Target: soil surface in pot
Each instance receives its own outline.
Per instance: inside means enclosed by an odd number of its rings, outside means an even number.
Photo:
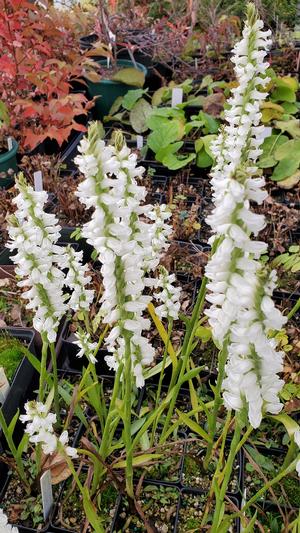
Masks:
[[[179,491],[173,487],[158,485],[148,484],[142,487],[141,494],[137,496],[137,502],[143,511],[144,515],[150,526],[156,528],[157,533],[170,533],[174,531],[174,526],[178,502]],[[137,533],[144,533],[146,530],[143,520],[137,513],[131,514],[127,500],[122,500],[118,512],[119,516],[113,533],[117,533],[121,532],[128,533],[132,532]]]
[[[204,514],[207,501],[207,494],[196,494],[185,492],[181,496],[181,498],[178,519],[177,533],[198,533],[207,531],[209,527],[209,523],[212,517],[211,511],[208,512],[206,523],[202,527],[202,521]],[[237,533],[237,530],[235,526],[230,526],[228,529],[228,533]],[[233,507],[227,502],[227,512],[234,512]]]

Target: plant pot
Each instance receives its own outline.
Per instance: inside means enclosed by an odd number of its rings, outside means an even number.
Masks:
[[[4,153],[0,154],[0,188],[6,189],[12,186],[14,182],[14,176],[18,169],[17,163],[17,159],[18,143],[12,138],[12,149]]]
[[[25,355],[22,359],[16,371],[12,380],[9,392],[2,406],[2,410],[7,423],[11,421],[17,410],[21,406],[26,402],[29,397],[33,396],[33,392],[38,382],[38,374]],[[34,331],[26,328],[6,328],[0,330],[0,332],[5,333],[22,341],[25,341],[26,346],[31,353],[35,355],[34,340]],[[20,427],[24,427],[21,424]]]
[[[70,330],[70,323],[67,319],[62,329],[58,344],[60,347],[58,358],[58,366],[61,370],[65,370],[75,372],[81,372],[83,367],[88,364],[86,357],[78,358],[77,355],[79,351],[79,347],[72,341],[76,340],[74,334]],[[115,374],[108,366],[104,360],[104,357],[108,354],[107,350],[100,349],[97,354],[96,371],[98,375],[110,376],[114,376]]]
[[[11,472],[6,464],[0,462],[0,507],[4,506],[3,505],[3,499],[6,493],[9,488],[9,485],[11,481]],[[50,514],[49,519],[45,525],[41,528],[37,529],[37,528],[26,527],[19,523],[9,523],[18,529],[18,533],[43,533],[47,531],[49,524],[51,515],[53,511],[51,511]],[[22,486],[18,483],[18,489]],[[1,504],[2,501],[2,506]]]
[[[102,120],[104,116],[108,114],[111,107],[116,98],[125,95],[130,90],[139,88],[135,86],[130,86],[124,83],[107,79],[101,79],[101,81],[94,83],[88,80],[87,79],[88,93],[91,98],[96,96],[100,97],[96,101],[93,111],[94,118]],[[124,60],[117,60],[117,66],[121,68],[134,68],[132,61]],[[147,70],[145,66],[137,62],[136,67],[146,75],[147,74]],[[105,66],[107,64],[106,60],[98,61],[99,65]]]
[[[152,481],[149,483],[144,483],[138,500],[142,507],[144,506],[144,513],[151,526],[157,528],[153,531],[162,531],[165,533],[173,533],[176,529],[176,517],[180,491],[175,487],[169,484]],[[112,524],[111,533],[118,533],[122,531],[128,517],[132,516],[133,523],[124,531],[131,531],[137,533],[142,533],[146,532],[143,522],[137,515],[136,511],[132,514],[129,510],[126,498],[121,498],[115,517]]]

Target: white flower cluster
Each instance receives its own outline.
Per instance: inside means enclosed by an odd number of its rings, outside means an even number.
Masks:
[[[180,308],[180,301],[181,287],[176,287],[172,284],[177,280],[174,274],[170,275],[164,267],[160,267],[160,274],[156,286],[162,289],[160,292],[154,294],[154,298],[162,304],[156,307],[155,311],[159,318],[166,318],[175,320],[178,319],[178,315]]]
[[[97,360],[94,354],[95,350],[97,347],[97,343],[92,341],[88,332],[85,332],[79,329],[75,334],[77,340],[73,342],[80,348],[79,353],[78,351],[77,356],[79,358],[83,357],[84,354],[92,364],[96,364]]]
[[[45,191],[37,192],[27,185],[21,174],[15,184],[20,193],[12,201],[18,206],[15,215],[11,216],[9,222],[9,235],[12,241],[7,245],[12,251],[17,250],[17,254],[11,257],[16,266],[16,274],[24,278],[17,284],[22,287],[29,287],[28,291],[24,292],[22,296],[30,301],[26,307],[34,311],[33,325],[35,329],[46,336],[49,342],[54,342],[56,338],[57,328],[62,317],[65,313],[67,308],[63,292],[64,274],[57,266],[61,259],[63,250],[55,244],[59,236],[59,227],[55,216],[44,212],[44,206],[47,200],[47,195]]]
[[[210,282],[207,286],[210,291],[206,299],[212,304],[207,313],[214,337],[220,346],[226,346],[228,351],[226,374],[223,384],[225,406],[238,410],[247,404],[249,420],[253,427],[259,427],[263,412],[278,413],[282,407],[277,396],[283,384],[277,375],[282,369],[282,352],[276,352],[276,341],[267,337],[270,329],[281,329],[286,320],[275,307],[271,298],[276,282],[276,272],[266,275],[258,258],[268,249],[264,242],[251,240],[251,234],[257,235],[265,224],[264,217],[250,211],[250,201],[261,203],[268,194],[262,189],[265,179],[254,176],[257,172],[255,161],[261,152],[259,148],[265,137],[264,126],[258,126],[261,116],[260,105],[266,94],[258,89],[269,81],[264,75],[268,64],[263,62],[267,49],[271,42],[268,38],[271,33],[261,31],[263,23],[256,19],[255,11],[251,8],[243,34],[242,41],[235,46],[233,60],[239,84],[229,102],[231,108],[225,111],[225,118],[228,124],[221,132],[212,149],[216,158],[216,164],[212,172],[212,180],[215,208],[207,220],[214,233],[211,243],[218,239],[217,248],[206,268],[206,275]]]
[[[154,270],[159,263],[161,251],[167,247],[166,240],[171,231],[166,222],[170,215],[164,206],[143,205],[146,195],[146,188],[137,184],[137,179],[142,176],[144,169],[137,166],[137,158],[123,142],[123,137],[116,135],[115,146],[107,146],[100,138],[97,122],[89,127],[88,137],[82,141],[79,149],[82,155],[78,156],[75,161],[86,178],[79,186],[77,194],[80,200],[87,208],[94,207],[91,220],[83,226],[82,234],[95,249],[102,264],[101,271],[103,278],[104,292],[101,302],[101,311],[105,323],[114,325],[107,339],[107,348],[113,354],[105,359],[112,369],[117,369],[120,361],[124,359],[125,349],[124,336],[130,336],[131,358],[133,371],[138,386],[144,385],[143,366],[151,364],[155,352],[147,339],[142,336],[142,332],[150,327],[150,320],[143,318],[143,313],[152,297],[143,294],[145,286],[153,285],[154,281],[146,277],[149,272]]]
[[[17,207],[16,213],[9,218],[9,234],[11,241],[7,244],[11,251],[17,250],[16,254],[11,257],[16,266],[16,274],[23,278],[17,285],[30,288],[22,294],[23,299],[30,300],[26,307],[34,312],[33,324],[34,328],[46,337],[49,343],[55,342],[58,328],[61,319],[68,309],[76,311],[83,311],[88,310],[95,292],[86,288],[91,279],[87,274],[87,267],[82,265],[82,252],[76,252],[70,245],[64,248],[56,244],[60,234],[60,227],[55,215],[46,213],[44,207],[47,201],[47,193],[43,191],[38,192],[26,183],[21,173],[15,183],[19,193],[13,200]],[[71,295],[63,293],[64,286],[71,289]],[[63,269],[67,270],[66,275]]]
[[[26,415],[20,415],[20,419],[23,423],[27,423],[25,431],[30,437],[29,442],[36,444],[41,443],[44,454],[47,455],[52,454],[57,451],[61,451],[63,447],[66,454],[72,458],[77,458],[77,451],[75,448],[68,446],[69,437],[67,431],[63,431],[59,438],[54,433],[53,424],[56,424],[56,415],[52,413],[48,413],[47,406],[40,402],[32,401],[25,404]]]
[[[0,533],[18,533],[19,531],[19,529],[18,528],[13,526],[8,523],[8,519],[6,515],[3,510],[3,509],[0,508]]]
[[[62,268],[67,268],[67,273],[65,279],[65,285],[70,288],[72,292],[68,305],[69,308],[74,311],[88,311],[94,297],[94,290],[88,289],[86,287],[91,281],[91,276],[87,275],[88,266],[82,264],[83,251],[76,252],[72,246],[68,245],[65,250],[60,266]]]

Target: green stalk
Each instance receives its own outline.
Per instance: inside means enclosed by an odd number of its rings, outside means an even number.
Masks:
[[[125,342],[125,364],[124,371],[125,391],[123,407],[124,411],[124,436],[126,452],[126,490],[129,497],[133,499],[134,498],[133,483],[133,449],[131,435],[131,404],[132,382],[132,364],[131,357],[130,334],[124,334]]]
[[[287,317],[289,321],[299,309],[300,307],[300,298],[299,298],[291,310],[288,314]]]
[[[120,387],[120,380],[122,373],[124,365],[120,364],[117,370],[114,382],[114,385],[111,399],[108,413],[105,425],[100,447],[99,451],[99,455],[105,460],[109,452],[112,440],[114,436],[115,430],[112,431],[112,422],[114,417],[116,413],[115,406],[119,391]],[[91,493],[94,494],[98,487],[103,471],[103,466],[99,464],[99,468],[94,470],[93,482],[92,484]]]
[[[195,332],[198,326],[199,317],[204,305],[206,290],[207,279],[203,277],[201,285],[193,311],[190,323],[187,328],[182,350],[183,356],[178,364],[174,374],[172,377],[169,392],[172,387],[171,385],[181,380],[186,370],[189,357],[192,350],[192,345],[194,338]],[[174,386],[174,393],[171,400],[161,436],[162,440],[167,430],[172,418],[180,387]]]
[[[239,416],[236,416],[236,422],[235,429],[231,444],[228,458],[225,466],[223,471],[224,475],[220,491],[216,496],[215,510],[214,512],[213,521],[211,529],[211,533],[218,533],[221,519],[222,519],[221,511],[222,509],[224,500],[232,471],[234,461],[237,451],[237,447],[239,443],[241,431],[241,426]]]
[[[48,348],[48,340],[47,342],[46,337],[43,333],[42,336],[42,349],[41,368],[40,372],[39,389],[39,401],[43,403],[45,395],[46,375],[47,358]]]
[[[168,348],[172,331],[173,327],[173,319],[170,319],[168,325],[168,331],[167,340],[165,345],[163,357],[162,366],[159,378],[158,389],[157,389],[155,405],[154,411],[156,411],[157,407],[158,407],[161,394],[161,391],[164,374],[165,367],[168,353]],[[158,417],[157,417],[154,422],[150,442],[150,448],[152,448],[154,443],[155,435],[158,423]]]
[[[30,485],[28,482],[28,477],[25,472],[22,460],[18,453],[18,451],[13,441],[12,434],[7,425],[2,409],[0,407],[0,428],[2,429],[4,436],[6,440],[11,453],[13,455],[17,468],[18,474],[24,485],[27,494],[30,494],[31,490]]]
[[[214,404],[212,413],[208,420],[209,434],[212,438],[212,442],[207,445],[206,455],[204,461],[204,468],[207,470],[211,455],[213,447],[214,440],[216,432],[217,417],[219,409],[222,403],[222,399],[221,390],[225,372],[225,367],[227,359],[228,351],[228,341],[225,341],[222,349],[219,353],[218,369],[218,373],[216,386],[214,389]]]
[[[60,409],[59,402],[58,382],[57,365],[57,361],[55,347],[54,343],[50,343],[50,348],[52,364],[53,377],[54,395],[54,407],[57,419],[57,423],[60,428],[61,425]]]

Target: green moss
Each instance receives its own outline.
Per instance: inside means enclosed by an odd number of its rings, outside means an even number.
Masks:
[[[9,381],[11,382],[14,375],[17,369],[19,364],[23,357],[23,354],[17,346],[8,347],[3,349],[0,348],[0,367],[3,367],[6,375]]]
[[[292,506],[296,508],[300,508],[300,489],[299,478],[289,477],[283,479],[282,483],[284,490],[286,493],[289,501]]]

